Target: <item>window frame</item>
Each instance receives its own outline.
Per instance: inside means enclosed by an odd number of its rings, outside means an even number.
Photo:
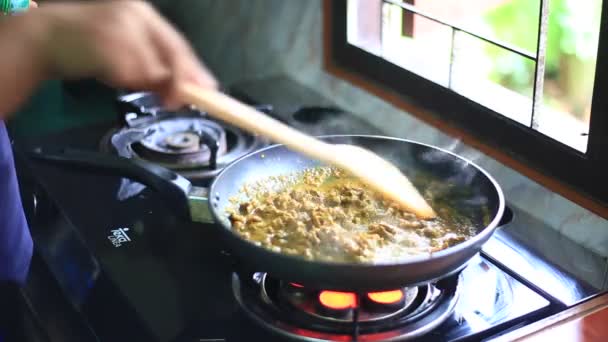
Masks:
[[[394,93],[403,101],[423,110],[413,114],[426,121],[452,128],[489,147],[491,151],[495,151],[506,159],[531,170],[528,174],[543,175],[534,179],[569,198],[577,196],[576,202],[604,216],[608,216],[608,182],[602,182],[600,176],[608,174],[608,95],[600,96],[608,90],[608,62],[604,62],[608,56],[608,0],[603,0],[598,50],[587,151],[582,153],[522,124],[516,122],[453,91],[349,43],[347,39],[347,0],[325,0],[325,66],[330,73],[351,75],[356,79],[377,89],[383,94]],[[573,189],[577,194],[569,197]],[[342,72],[334,72],[336,68]]]

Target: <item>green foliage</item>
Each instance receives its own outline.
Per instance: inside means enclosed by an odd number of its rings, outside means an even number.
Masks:
[[[550,5],[549,12],[548,34],[546,44],[546,75],[550,79],[559,77],[559,67],[570,58],[574,58],[584,62],[593,61],[597,50],[597,37],[601,0],[548,0]],[[484,19],[492,35],[503,41],[532,52],[536,51],[538,31],[540,0],[513,0],[494,9],[485,15]],[[487,48],[485,52],[488,57],[495,61],[495,67],[489,78],[512,89],[523,89],[530,86],[534,73],[534,64],[517,55],[494,48]]]

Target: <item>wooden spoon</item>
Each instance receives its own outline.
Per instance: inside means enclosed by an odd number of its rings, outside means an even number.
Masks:
[[[208,90],[189,84],[183,84],[180,90],[180,95],[185,103],[190,103],[205,111],[211,116],[253,133],[267,137],[272,141],[283,144],[293,150],[328,164],[335,166],[353,174],[372,188],[421,218],[434,218],[436,214],[408,179],[395,166],[368,150],[352,145],[330,144],[305,134],[286,125],[226,95],[214,90]]]

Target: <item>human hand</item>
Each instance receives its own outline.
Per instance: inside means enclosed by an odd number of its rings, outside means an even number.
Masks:
[[[87,77],[94,77],[111,86],[136,90],[147,90],[156,92],[162,96],[168,106],[175,107],[181,105],[177,91],[179,84],[186,82],[195,83],[205,88],[217,88],[217,82],[207,69],[201,64],[185,39],[148,4],[142,1],[108,1],[99,3],[61,3],[45,4],[23,17],[29,26],[40,68],[47,76],[75,79]]]

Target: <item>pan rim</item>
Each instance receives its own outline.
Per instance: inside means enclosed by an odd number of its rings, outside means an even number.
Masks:
[[[436,146],[408,139],[378,135],[352,134],[338,134],[336,135],[328,135],[314,136],[319,139],[344,138],[357,138],[389,140],[419,145],[451,155],[465,162],[483,174],[493,185],[498,197],[498,208],[494,217],[491,222],[479,231],[476,235],[469,239],[456,245],[428,255],[424,254],[407,257],[401,262],[356,263],[348,262],[337,262],[314,260],[308,260],[298,256],[273,251],[257,245],[235,233],[230,227],[225,225],[223,220],[218,213],[220,209],[212,205],[211,200],[209,203],[209,209],[214,219],[215,223],[219,225],[233,236],[258,250],[262,253],[268,253],[279,258],[283,258],[291,260],[295,262],[302,262],[312,265],[316,265],[324,267],[342,267],[365,268],[389,267],[396,266],[418,264],[423,264],[435,260],[440,260],[458,252],[467,249],[491,236],[503,216],[505,208],[505,199],[502,189],[496,180],[484,169],[472,161],[466,158],[452,152]],[[215,193],[215,187],[230,168],[237,167],[238,163],[250,157],[275,148],[284,147],[284,144],[274,144],[266,147],[249,153],[235,160],[224,168],[214,179],[209,188],[209,193]]]

